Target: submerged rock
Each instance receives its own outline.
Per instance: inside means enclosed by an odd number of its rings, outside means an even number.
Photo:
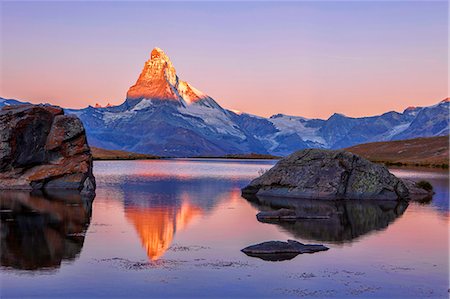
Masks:
[[[259,177],[253,180],[249,185],[242,189],[243,195],[270,196],[318,199],[366,199],[389,200],[410,199],[410,192],[406,184],[401,180],[389,172],[385,166],[373,163],[361,157],[346,151],[338,150],[308,149],[296,152],[281,160],[272,168]]]
[[[40,105],[17,105],[4,107],[0,112],[0,189],[32,190],[37,189],[71,189],[85,192],[93,192],[95,188],[95,181],[92,171],[92,156],[86,139],[85,130],[82,123],[75,115],[64,115],[64,110],[56,106]]]
[[[277,210],[271,211],[265,211],[259,212],[256,216],[258,220],[277,220],[281,219],[288,220],[293,220],[297,219],[297,216],[295,210],[287,209],[282,208]]]
[[[274,261],[278,261],[291,259],[298,255],[298,254],[311,253],[328,250],[329,248],[322,245],[312,244],[303,244],[294,240],[288,240],[287,242],[279,241],[270,241],[261,243],[254,245],[249,246],[241,250],[241,251],[250,256],[260,258],[264,260]]]
[[[326,219],[330,217],[326,215],[318,215],[310,213],[303,211],[297,211],[297,210],[281,208],[277,210],[271,211],[265,211],[259,212],[256,216],[259,221],[266,221],[266,220],[270,221],[274,220],[287,221],[295,221],[298,219]]]

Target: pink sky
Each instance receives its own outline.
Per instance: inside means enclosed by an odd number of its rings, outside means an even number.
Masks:
[[[95,3],[81,2],[3,2],[2,7],[0,96],[35,102],[48,102],[65,107],[80,108],[96,104],[122,104],[129,87],[134,84],[153,47],[160,47],[171,57],[179,77],[212,97],[224,107],[264,116],[280,113],[310,117],[326,118],[336,112],[351,116],[365,116],[378,114],[391,110],[402,111],[408,106],[422,106],[434,104],[448,96],[447,45],[447,2],[361,2],[240,3],[219,3],[99,2]]]

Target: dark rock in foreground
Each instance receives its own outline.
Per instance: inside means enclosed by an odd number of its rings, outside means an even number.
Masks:
[[[310,244],[303,244],[294,240],[288,240],[287,242],[277,241],[271,241],[265,242],[258,244],[249,246],[241,250],[241,251],[250,256],[260,258],[264,260],[273,261],[278,261],[291,259],[298,255],[298,254],[311,253],[328,250],[329,248],[322,245]]]
[[[287,197],[319,199],[365,199],[388,200],[410,199],[410,192],[406,184],[388,171],[386,167],[369,161],[354,154],[340,150],[305,149],[294,153],[278,162],[275,166],[259,177],[255,179],[246,187],[242,189],[243,195]]]
[[[0,112],[0,189],[32,190],[37,189],[71,189],[86,192],[93,192],[95,188],[95,181],[92,171],[92,156],[87,142],[83,123],[74,115],[66,116],[61,108],[55,106],[41,105],[18,105],[4,107]]]

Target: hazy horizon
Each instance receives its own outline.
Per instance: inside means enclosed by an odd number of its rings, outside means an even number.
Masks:
[[[65,107],[82,108],[96,103],[117,105],[123,103],[128,88],[134,84],[153,47],[161,47],[172,60],[179,77],[213,98],[223,107],[263,116],[268,116],[279,113],[315,118],[327,118],[335,112],[354,117],[377,115],[391,110],[402,111],[409,106],[427,106],[435,104],[448,96],[448,27],[448,2],[406,2],[291,2],[287,3],[255,2],[236,3],[172,2],[1,2],[1,75],[0,96],[35,102],[47,102]]]

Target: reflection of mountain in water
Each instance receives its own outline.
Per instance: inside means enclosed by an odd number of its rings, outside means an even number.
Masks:
[[[84,241],[84,236],[90,221],[93,196],[81,196],[78,192],[48,193],[20,191],[2,191],[0,195],[1,223],[1,249],[0,258],[2,266],[28,270],[37,270],[43,268],[58,268],[63,260],[74,260],[81,251]]]
[[[307,218],[313,216],[324,216],[323,219],[298,219],[295,221],[263,221],[267,223],[273,223],[292,233],[295,237],[319,241],[330,242],[348,242],[372,231],[384,229],[392,222],[403,214],[408,205],[406,202],[388,201],[373,201],[349,200],[331,201],[263,197],[265,198],[254,198],[250,200],[259,210],[274,210],[282,208],[296,209],[297,215],[303,215]]]
[[[160,258],[170,246],[176,231],[183,229],[186,225],[198,215],[202,214],[202,209],[192,205],[188,202],[183,202],[180,207],[172,206],[149,208],[127,208],[125,212],[126,216],[135,227],[138,233],[142,243],[146,250],[148,257],[152,260],[156,260]]]
[[[176,232],[184,228],[197,217],[209,212],[219,203],[230,190],[230,183],[215,179],[201,179],[197,178],[193,179],[166,178],[156,180],[148,184],[140,184],[135,182],[124,184],[121,187],[124,198],[125,210],[126,217],[135,228],[147,253],[150,260],[158,260],[167,250],[170,246],[174,238]]]

